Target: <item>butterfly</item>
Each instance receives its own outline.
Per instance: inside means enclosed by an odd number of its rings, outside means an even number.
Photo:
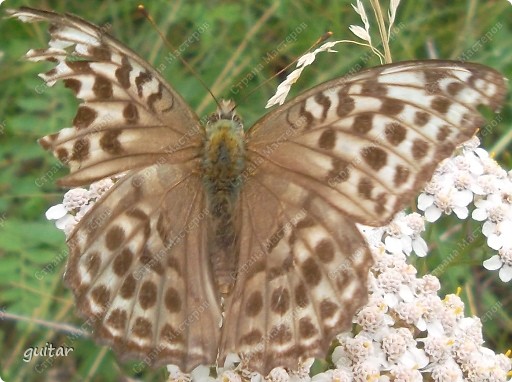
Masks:
[[[265,374],[277,366],[293,368],[301,358],[324,357],[334,335],[350,329],[353,315],[367,300],[367,275],[373,259],[356,223],[374,226],[386,225],[429,180],[437,164],[450,155],[456,146],[473,136],[484,120],[476,108],[483,104],[495,110],[502,104],[507,90],[503,76],[491,68],[472,63],[434,60],[401,62],[368,69],[355,74],[330,80],[305,92],[268,113],[246,131],[230,100],[222,103],[203,125],[181,96],[144,59],[98,27],[78,17],[24,7],[8,13],[25,22],[49,21],[51,40],[47,49],[30,50],[25,57],[32,61],[50,61],[56,66],[40,76],[50,86],[60,80],[82,100],[71,126],[39,139],[41,145],[70,167],[70,174],[59,180],[60,186],[77,187],[122,173],[126,174],[88,211],[67,239],[70,252],[64,280],[73,292],[78,311],[94,325],[95,339],[112,347],[122,359],[139,359],[152,366],[175,364],[186,372],[201,364],[222,363],[230,352],[239,353],[250,368]]]

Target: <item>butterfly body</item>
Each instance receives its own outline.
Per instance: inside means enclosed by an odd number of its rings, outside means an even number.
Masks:
[[[237,234],[234,218],[239,193],[242,186],[241,175],[245,168],[245,157],[246,153],[243,126],[237,115],[226,109],[233,103],[227,102],[222,104],[218,111],[209,118],[206,125],[204,143],[202,151],[201,175],[207,196],[209,212],[209,231],[210,242],[209,248],[212,270],[218,287],[221,294],[226,294],[231,291],[238,262],[238,253],[236,240]]]

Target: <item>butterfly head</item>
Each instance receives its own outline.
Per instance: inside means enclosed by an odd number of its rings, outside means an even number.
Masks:
[[[220,102],[216,111],[209,116],[207,122],[206,126],[207,130],[211,129],[213,125],[216,125],[219,121],[224,123],[228,121],[238,133],[243,133],[243,123],[241,119],[235,111],[236,105],[233,100],[226,100],[222,99]]]
[[[235,113],[236,105],[233,100],[228,100],[222,99],[218,107],[217,112],[216,112],[220,119],[231,119],[238,114]]]

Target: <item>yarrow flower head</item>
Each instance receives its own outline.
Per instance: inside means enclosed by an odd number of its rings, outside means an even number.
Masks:
[[[482,233],[487,237],[487,246],[499,252],[484,262],[484,268],[491,270],[499,270],[499,278],[506,283],[512,280],[512,266],[510,258],[512,223],[512,178],[480,147],[478,137],[474,137],[463,145],[458,155],[445,161],[436,171],[430,183],[425,186],[425,191],[418,197],[418,209],[424,212],[425,220],[433,222],[440,218],[443,213],[448,214],[454,212],[461,220],[469,216],[469,208],[472,201],[475,208],[471,214],[472,219],[483,224]]]
[[[70,190],[64,194],[63,202],[49,208],[46,213],[46,218],[49,220],[55,220],[56,228],[63,230],[67,237],[69,236],[75,226],[98,199],[109,189],[113,186],[114,183],[110,177],[91,184],[88,190],[83,188],[75,188]]]
[[[489,270],[499,270],[499,275],[500,279],[504,282],[509,282],[512,278],[512,247],[504,246],[498,250],[498,254],[493,256],[487,260],[483,263],[484,267]]]
[[[406,215],[404,213],[400,213],[395,216],[393,221],[385,228],[386,236],[384,241],[387,251],[393,253],[404,253],[409,256],[414,251],[418,257],[425,257],[427,253],[427,245],[423,238],[420,235],[425,229],[424,217],[417,213]]]

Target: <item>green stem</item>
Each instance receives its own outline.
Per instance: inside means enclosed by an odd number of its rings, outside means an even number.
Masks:
[[[391,53],[389,47],[387,30],[385,24],[383,13],[378,0],[370,0],[373,9],[376,17],[383,46],[384,50],[385,63],[392,63]]]

